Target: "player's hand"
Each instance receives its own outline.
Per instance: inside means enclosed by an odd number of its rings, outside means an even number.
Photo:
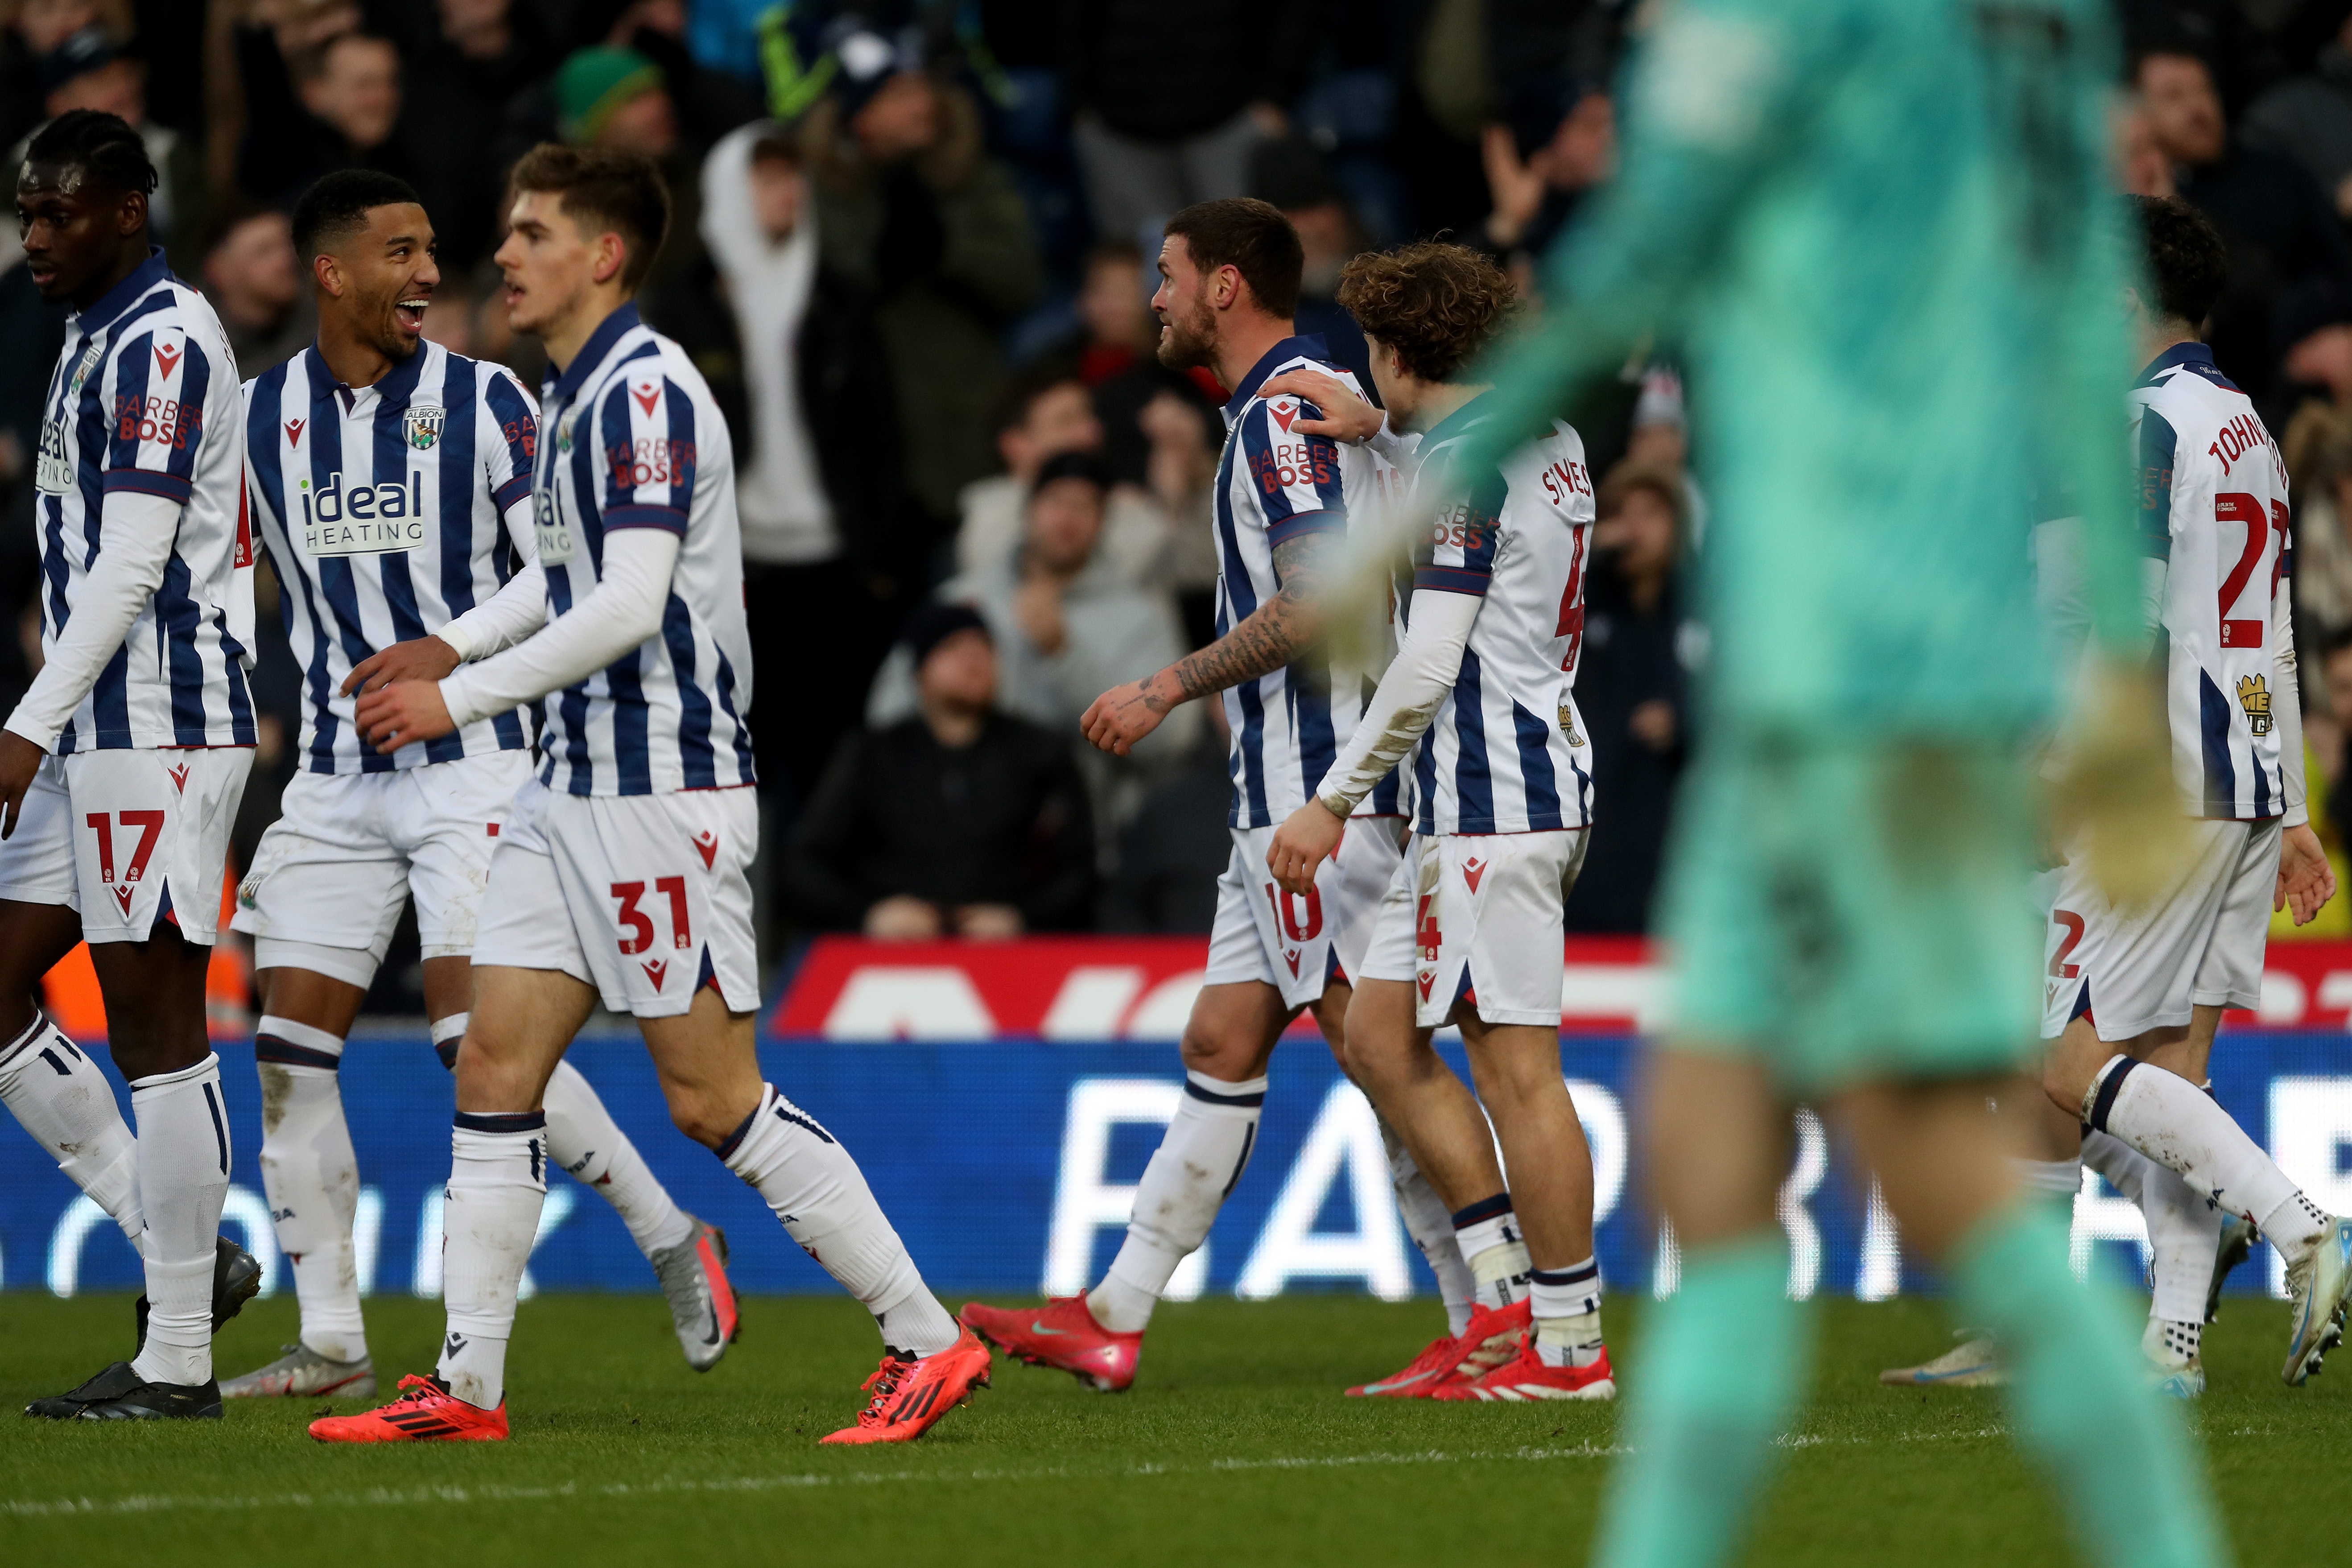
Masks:
[[[2060,841],[2085,860],[2095,886],[2125,909],[2144,908],[2177,883],[2189,868],[2195,851],[2174,779],[2160,685],[2149,671],[2104,657],[2089,673],[2063,773],[2052,794],[2053,826]]]
[[[1172,700],[1160,690],[1164,672],[1143,680],[1121,685],[1104,693],[1092,703],[1079,720],[1083,735],[1097,748],[1118,756],[1128,756],[1133,746],[1156,730],[1170,710],[1181,700],[1181,696]]]
[[[340,689],[342,695],[369,691],[403,680],[436,682],[450,674],[461,661],[453,647],[436,635],[396,644],[356,664]]]
[[[47,754],[37,744],[12,731],[0,731],[0,840],[11,837],[17,824],[23,802]]]
[[[1385,418],[1382,411],[1330,375],[1299,366],[1271,378],[1258,389],[1262,399],[1289,395],[1322,410],[1321,418],[1298,417],[1290,427],[1293,434],[1323,435],[1353,445],[1364,443],[1381,431]]]
[[[354,719],[363,740],[386,755],[407,744],[433,740],[452,733],[456,727],[435,681],[403,680],[370,691],[359,698]]]
[[[1318,865],[1338,851],[1346,827],[1346,820],[1335,815],[1318,800],[1311,800],[1294,812],[1276,830],[1267,850],[1267,865],[1277,884],[1289,892],[1303,897],[1312,891]]]
[[[2308,824],[2284,830],[2273,910],[2293,909],[2293,923],[2298,928],[2310,922],[2336,891],[2336,879],[2321,842]]]

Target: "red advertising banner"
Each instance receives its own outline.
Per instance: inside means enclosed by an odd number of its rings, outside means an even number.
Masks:
[[[1192,937],[1045,937],[1003,942],[885,943],[830,935],[814,943],[770,1021],[777,1035],[835,1040],[1176,1040],[1205,972],[1206,939]],[[1630,1033],[1661,1020],[1665,978],[1649,942],[1634,938],[1579,938],[1565,945],[1562,976],[1563,1030],[1573,1033]],[[2228,1015],[2231,1026],[2344,1028],[2352,1011],[2352,942],[2274,942],[2268,952],[2261,1009]],[[1304,1019],[1293,1030],[1312,1032]]]

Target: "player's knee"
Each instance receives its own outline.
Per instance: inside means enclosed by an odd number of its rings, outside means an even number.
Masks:
[[[1259,1042],[1233,1032],[1195,1023],[1188,1024],[1180,1044],[1180,1054],[1186,1069],[1228,1081],[1241,1081],[1255,1076]]]
[[[744,1120],[739,1109],[731,1112],[715,1095],[673,1085],[665,1089],[673,1123],[682,1134],[708,1148],[716,1148],[729,1138]]]

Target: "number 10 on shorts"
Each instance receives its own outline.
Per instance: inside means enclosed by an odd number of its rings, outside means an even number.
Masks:
[[[618,901],[617,922],[624,929],[617,944],[622,955],[634,955],[650,949],[656,936],[653,919],[640,905],[646,894],[647,884],[643,881],[612,883],[609,894]],[[685,878],[678,875],[657,879],[651,884],[656,898],[666,896],[669,908],[674,949],[689,949],[693,942]]]

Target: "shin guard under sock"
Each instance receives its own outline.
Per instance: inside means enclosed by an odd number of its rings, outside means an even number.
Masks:
[[[536,1239],[546,1188],[545,1121],[542,1112],[458,1113],[454,1118],[451,1169],[444,1208],[446,1334],[436,1371],[455,1397],[481,1408],[495,1409],[504,1401],[503,1367],[515,1318],[520,1285]]]
[[[1190,1070],[1182,1100],[1139,1183],[1128,1234],[1101,1284],[1087,1295],[1087,1306],[1099,1323],[1114,1332],[1140,1332],[1179,1264],[1205,1240],[1222,1205],[1240,1180],[1254,1147],[1267,1082],[1265,1077],[1234,1083]]]
[[[139,1194],[135,1141],[103,1072],[37,1009],[30,1025],[16,1039],[0,1047],[0,1100],[75,1184],[116,1222],[136,1248],[145,1226]]]
[[[340,1062],[345,1042],[327,1030],[275,1016],[265,1016],[257,1027],[256,1056],[262,1093],[263,1138],[258,1162],[278,1244],[292,1273],[300,1311],[300,1342],[317,1353],[343,1363],[368,1355],[352,1233],[360,1189],[356,1160],[340,1093]]]
[[[145,1223],[143,1255],[150,1310],[146,1342],[133,1363],[139,1374],[149,1382],[186,1385],[212,1380],[212,1280],[220,1218],[229,1183],[231,1154],[216,1056],[208,1053],[201,1062],[177,1071],[135,1079],[131,1085],[137,1131],[139,1185]]]

